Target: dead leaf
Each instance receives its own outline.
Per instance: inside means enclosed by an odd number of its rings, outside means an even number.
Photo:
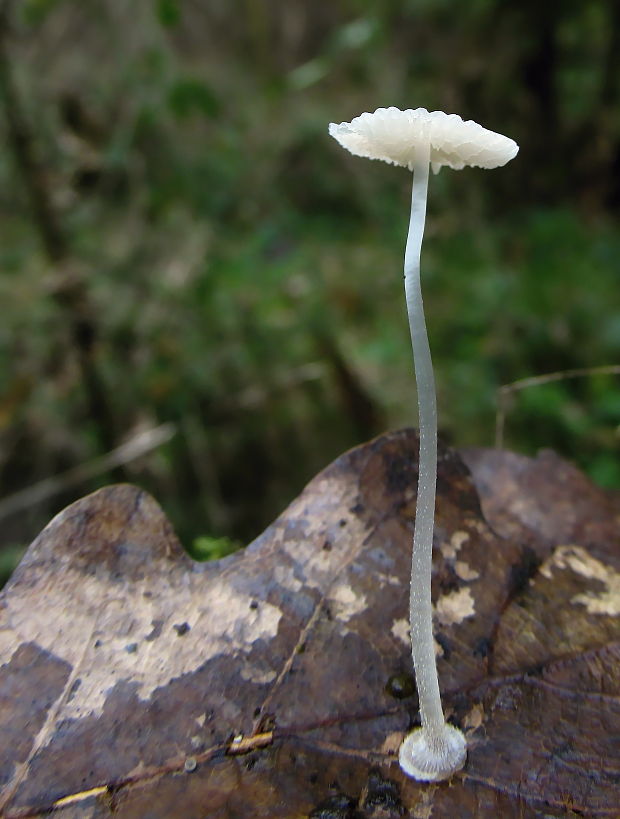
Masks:
[[[530,536],[546,542],[548,550],[558,543],[577,543],[586,545],[596,554],[619,565],[618,534],[620,530],[620,493],[607,491],[595,486],[574,466],[549,450],[541,450],[535,458],[497,450],[467,449],[460,452],[471,472],[479,493],[485,517],[494,529],[505,538],[526,539]]]
[[[79,501],[57,516],[34,542],[0,598],[0,800],[4,817],[41,816],[53,809],[59,817],[312,817],[454,817],[617,816],[620,793],[620,621],[616,612],[618,593],[618,504],[557,458],[531,460],[505,454],[467,453],[491,526],[482,518],[478,494],[466,467],[453,450],[440,451],[433,592],[437,613],[438,664],[446,714],[469,733],[467,767],[448,783],[424,785],[404,777],[397,764],[397,743],[417,718],[407,634],[407,589],[415,498],[417,438],[412,431],[389,434],[342,456],[310,483],[300,497],[246,550],[214,563],[196,565],[185,555],[157,503],[133,486],[111,486]]]

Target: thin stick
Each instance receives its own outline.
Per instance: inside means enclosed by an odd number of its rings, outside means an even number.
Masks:
[[[444,723],[436,667],[432,626],[431,585],[432,551],[437,467],[437,417],[435,385],[429,344],[423,308],[420,275],[420,257],[425,221],[429,168],[430,144],[425,156],[420,156],[414,167],[411,212],[404,267],[406,301],[412,342],[418,401],[420,442],[418,485],[412,559],[412,578],[410,596],[410,622],[413,659],[417,684],[422,725],[433,734],[442,730]]]
[[[604,365],[599,367],[587,368],[581,368],[555,372],[521,379],[506,385],[500,386],[497,390],[497,404],[495,430],[495,448],[503,449],[505,421],[507,413],[507,400],[512,394],[524,389],[543,385],[554,382],[576,378],[599,375],[620,375],[620,365]]]
[[[53,476],[3,498],[0,502],[0,520],[16,512],[24,510],[84,481],[105,473],[116,467],[126,464],[169,441],[177,431],[172,423],[165,423],[157,427],[142,431],[125,443],[109,452],[57,475]]]

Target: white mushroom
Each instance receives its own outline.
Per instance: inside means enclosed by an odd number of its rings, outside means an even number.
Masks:
[[[361,114],[349,123],[330,124],[329,133],[344,147],[356,155],[404,166],[413,171],[413,184],[411,212],[404,262],[405,291],[412,343],[418,399],[420,446],[416,516],[414,530],[410,595],[410,631],[422,726],[407,735],[400,748],[399,759],[401,767],[408,775],[423,781],[444,780],[463,767],[466,759],[466,740],[461,731],[445,721],[440,697],[432,631],[431,574],[437,463],[437,419],[435,386],[420,285],[420,254],[425,221],[429,166],[437,173],[443,165],[459,170],[466,165],[490,168],[504,165],[518,153],[518,146],[512,139],[486,129],[472,121],[463,121],[460,116],[439,111],[429,112],[423,108],[402,110],[392,107]]]

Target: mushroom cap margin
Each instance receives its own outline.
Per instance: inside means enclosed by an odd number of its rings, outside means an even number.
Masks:
[[[441,111],[430,112],[424,108],[402,110],[395,107],[379,108],[373,113],[363,113],[349,122],[329,123],[329,134],[354,155],[379,160],[413,169],[422,144],[427,139],[431,140],[430,159],[434,173],[445,165],[457,171],[468,165],[490,169],[504,165],[516,155],[519,149],[517,143],[510,138],[485,128],[472,120],[464,121],[458,114],[447,114]]]

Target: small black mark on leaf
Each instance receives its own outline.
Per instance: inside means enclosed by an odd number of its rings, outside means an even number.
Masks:
[[[415,487],[417,478],[417,470],[415,467],[415,463],[412,459],[405,456],[398,457],[390,456],[386,461],[386,480],[388,491],[392,494],[403,494],[409,489]]]
[[[360,815],[356,809],[356,800],[343,793],[328,797],[309,813],[309,819],[361,819]]]
[[[67,701],[71,701],[75,695],[81,684],[81,678],[77,678],[73,683],[71,687],[70,691],[68,695]]]
[[[446,563],[442,565],[441,571],[437,579],[437,580],[441,594],[448,594],[457,591],[461,588],[461,581],[456,573],[454,567]]]
[[[254,600],[252,600],[249,605],[250,609],[253,610],[257,610],[259,606],[258,601]]]
[[[180,624],[174,624],[173,627],[179,637],[184,636],[190,629],[188,622],[184,622]]]
[[[567,760],[575,757],[571,744],[568,742],[562,742],[551,749],[551,754],[552,758],[558,758],[562,760]]]
[[[145,637],[145,641],[150,642],[154,641],[161,634],[164,621],[163,619],[156,619],[151,621],[152,628],[151,632]]]
[[[496,710],[515,713],[518,709],[522,699],[521,691],[515,686],[508,685],[500,689],[491,705],[492,712]]]
[[[511,567],[508,582],[509,595],[512,597],[519,595],[526,587],[529,581],[535,574],[540,566],[541,561],[532,548],[525,546],[522,552],[519,561]]]
[[[492,646],[491,640],[487,637],[481,637],[475,642],[473,650],[473,655],[483,659],[489,656],[491,652]]]
[[[256,731],[258,733],[267,733],[275,731],[276,727],[276,719],[274,714],[270,713],[265,713],[258,724]]]
[[[378,808],[402,815],[405,811],[401,802],[399,789],[396,783],[388,779],[383,777],[378,769],[372,769],[369,774],[366,796],[363,803],[363,807],[368,808]]]
[[[138,644],[134,642],[125,646],[125,651],[129,654],[133,654],[137,652],[138,648]]]

